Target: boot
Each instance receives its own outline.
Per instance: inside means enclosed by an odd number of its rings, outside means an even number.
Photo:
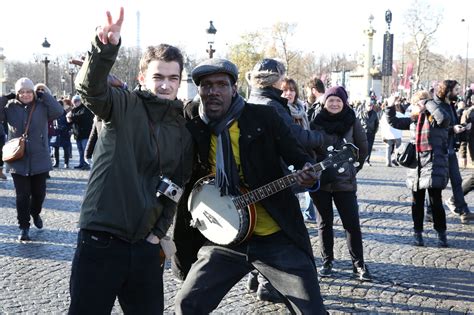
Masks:
[[[416,231],[414,233],[414,245],[417,246],[424,246],[424,240],[423,242],[422,232]]]
[[[442,232],[438,232],[438,246],[441,247],[448,247],[447,238],[446,232],[444,231]]]
[[[4,168],[0,167],[0,179],[5,180],[7,179],[6,175],[3,173],[3,169]]]
[[[25,229],[21,229],[21,234],[20,232],[19,240],[24,241],[29,241],[31,240],[29,236],[29,228],[23,228]]]

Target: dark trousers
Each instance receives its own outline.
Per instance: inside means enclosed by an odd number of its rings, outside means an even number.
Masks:
[[[162,314],[164,309],[163,284],[163,270],[160,259],[160,244],[155,245],[143,240],[133,243],[123,241],[106,232],[90,231],[80,229],[78,236],[77,247],[72,264],[70,283],[70,289],[71,303],[69,309],[69,314],[110,314],[117,296],[124,314]]]
[[[64,165],[69,164],[71,149],[71,144],[67,144],[69,145],[62,146],[64,154]],[[59,151],[60,147],[55,145],[54,150],[55,165],[58,165],[59,163]]]
[[[354,191],[329,192],[319,190],[311,194],[316,206],[318,215],[317,221],[319,230],[318,235],[321,248],[321,255],[324,263],[334,261],[334,235],[333,228],[334,214],[332,204],[334,202],[337,209],[346,233],[346,240],[352,261],[354,267],[364,267],[362,236],[360,225],[358,206],[356,192]]]
[[[86,164],[84,155],[88,140],[88,138],[85,139],[76,140],[76,145],[78,150],[79,158],[79,165],[77,165],[82,167],[86,165]]]
[[[456,210],[460,213],[466,212],[467,204],[465,201],[462,186],[462,178],[460,174],[459,166],[456,154],[454,152],[448,154],[449,173],[450,181],[453,193],[452,199],[454,202],[455,207],[456,205]]]
[[[434,229],[438,232],[443,232],[447,230],[446,223],[446,216],[445,211],[442,205],[442,196],[441,198],[442,190],[440,189],[428,189],[429,201],[432,210],[433,222]],[[425,195],[426,189],[419,189],[421,190],[411,192],[413,196],[412,207],[412,217],[414,224],[414,229],[417,233],[423,231],[424,207]]]
[[[281,231],[268,236],[254,236],[248,241],[233,247],[225,247],[208,243],[202,247],[198,253],[198,259],[192,266],[182,286],[175,299],[175,308],[176,314],[208,314],[217,307],[227,292],[247,274],[255,268],[285,297],[285,302],[291,313],[306,314],[325,314],[325,311],[313,259],[310,255],[299,248]]]
[[[46,186],[47,172],[30,176],[24,176],[14,173],[11,174],[13,179],[16,195],[16,204],[18,224],[21,229],[30,228],[30,216],[36,216],[41,213],[42,207],[46,194]]]
[[[367,133],[366,136],[367,136],[368,146],[368,155],[366,159],[366,161],[370,161],[372,150],[375,139],[375,133]]]

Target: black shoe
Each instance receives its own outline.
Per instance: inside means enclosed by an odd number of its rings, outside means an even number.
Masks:
[[[364,265],[363,267],[354,267],[353,270],[354,276],[355,276],[361,281],[372,281],[372,277],[369,272],[367,266]]]
[[[80,169],[83,170],[90,170],[90,166],[87,164],[85,165]]]
[[[331,262],[325,262],[318,273],[320,277],[328,277],[332,275],[333,274],[332,267],[333,267]]]
[[[43,222],[39,214],[36,216],[32,216],[33,218],[33,222],[36,228],[41,229],[43,228]]]
[[[83,165],[78,165],[73,167],[75,169],[82,169],[83,167]]]
[[[272,286],[268,283],[266,286],[260,284],[258,285],[257,294],[257,298],[262,301],[266,301],[274,303],[284,303],[284,299],[282,295]]]
[[[56,162],[53,166],[53,168],[58,168],[59,166],[59,162]]]
[[[69,168],[69,164],[67,163],[65,163],[64,166],[65,169],[68,169]]]
[[[399,164],[396,160],[392,160],[392,164],[395,166],[399,166]]]
[[[414,232],[414,245],[417,246],[424,246],[424,240],[423,242],[422,232]]]
[[[248,274],[247,283],[247,290],[249,293],[252,292],[256,292],[258,288],[259,283],[258,282],[258,273],[254,273],[252,272]]]
[[[29,241],[31,240],[29,236],[29,228],[23,228],[25,229],[21,229],[21,233],[19,237],[19,240],[24,241]]]
[[[448,247],[447,238],[446,232],[438,232],[438,246],[441,247]]]

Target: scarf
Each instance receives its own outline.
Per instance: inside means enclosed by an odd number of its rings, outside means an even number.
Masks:
[[[217,121],[210,121],[205,114],[202,102],[199,107],[199,115],[202,120],[209,128],[211,132],[217,136],[217,140],[216,155],[215,159],[216,163],[216,176],[215,185],[220,188],[221,195],[231,195],[236,196],[240,194],[239,187],[239,174],[233,153],[230,136],[228,128],[233,122],[239,118],[244,108],[245,103],[243,98],[237,94],[237,96],[233,98],[232,103],[224,117]]]
[[[432,147],[429,142],[430,125],[429,120],[426,114],[424,113],[420,113],[418,117],[418,121],[416,127],[415,144],[416,148],[416,152],[420,152],[431,151]]]
[[[292,117],[295,122],[296,123],[302,126],[305,130],[309,130],[309,123],[307,115],[305,110],[303,106],[299,103],[293,104],[288,103],[288,108],[290,109],[290,113]]]
[[[340,136],[344,136],[349,129],[354,125],[356,118],[354,111],[350,108],[344,104],[342,111],[336,114],[330,114],[325,107],[317,114],[315,118],[311,123],[312,129],[316,129],[315,126],[320,126],[326,133],[331,134],[336,134]]]

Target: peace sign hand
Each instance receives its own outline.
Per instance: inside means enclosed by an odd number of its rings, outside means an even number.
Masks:
[[[107,17],[107,21],[106,25],[98,27],[96,31],[99,39],[104,45],[109,43],[113,45],[118,45],[120,38],[120,32],[124,17],[124,10],[121,6],[118,20],[114,24],[113,22],[111,13],[108,10],[106,13]]]

